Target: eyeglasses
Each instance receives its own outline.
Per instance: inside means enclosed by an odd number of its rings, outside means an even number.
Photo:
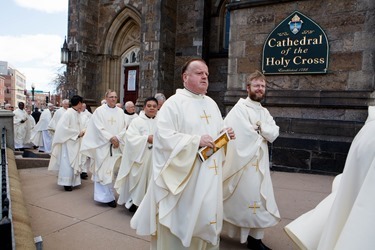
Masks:
[[[251,87],[256,88],[261,88],[265,89],[267,87],[264,85],[256,84],[258,85],[251,85]]]

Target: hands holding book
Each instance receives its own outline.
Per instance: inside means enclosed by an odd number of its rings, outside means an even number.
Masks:
[[[227,132],[231,140],[233,140],[237,137],[235,137],[235,133],[233,129],[230,127],[223,129],[222,132],[225,131]]]
[[[199,158],[203,161],[207,159],[218,150],[222,147],[227,144],[229,140],[234,139],[235,139],[235,134],[232,128],[224,128],[219,135],[214,141],[211,136],[207,135],[205,135],[201,136],[200,145],[200,147],[202,147],[198,152]]]
[[[215,148],[215,142],[213,138],[209,135],[205,135],[201,136],[199,147],[206,147]],[[221,131],[220,134],[221,136],[223,133],[227,133],[229,138],[231,139],[235,139],[235,134],[232,128],[230,127],[231,128],[226,128]]]

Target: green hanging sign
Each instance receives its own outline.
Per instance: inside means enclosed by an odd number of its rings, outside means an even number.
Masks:
[[[262,70],[264,74],[304,74],[327,73],[328,67],[328,60],[329,48],[327,36],[320,26],[297,10],[285,19],[270,33],[265,42],[263,47],[262,64]]]

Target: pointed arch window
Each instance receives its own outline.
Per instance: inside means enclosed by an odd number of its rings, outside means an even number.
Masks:
[[[132,65],[139,64],[139,54],[140,50],[139,47],[135,47],[126,53],[125,54],[123,57],[123,64],[124,66],[128,65]]]

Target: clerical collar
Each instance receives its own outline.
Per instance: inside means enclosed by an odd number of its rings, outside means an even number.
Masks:
[[[116,108],[116,104],[114,107],[110,107],[107,103],[107,107],[112,109]]]
[[[150,119],[154,119],[156,117],[154,116],[155,117],[150,117],[148,116],[144,113],[146,117]]]
[[[77,112],[79,111],[73,107],[71,108],[73,109]]]
[[[130,115],[134,115],[135,113],[136,112],[130,113],[125,110],[124,109],[125,114]]]
[[[196,93],[192,91],[185,87],[186,90],[191,93],[195,95],[201,96],[205,96],[202,94]]]

